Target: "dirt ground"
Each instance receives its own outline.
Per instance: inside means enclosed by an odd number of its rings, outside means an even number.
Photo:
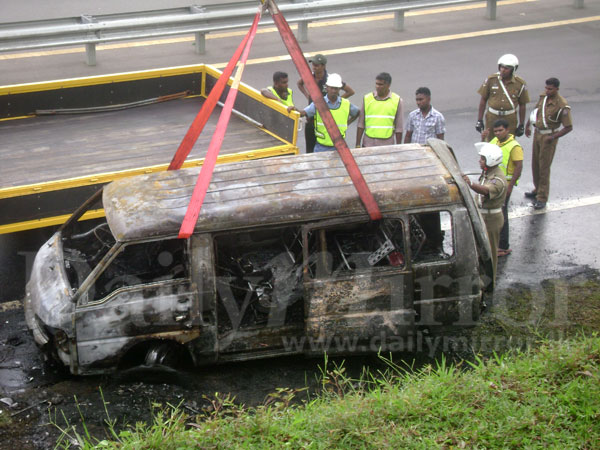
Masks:
[[[78,433],[84,434],[84,424],[90,434],[99,439],[108,437],[106,423],[108,419],[116,421],[118,430],[142,421],[151,422],[153,410],[171,405],[180,405],[189,413],[198,413],[209,406],[216,393],[234,396],[235,402],[249,406],[261,404],[279,387],[301,389],[307,386],[314,390],[318,384],[317,380],[323,360],[291,357],[231,364],[199,369],[189,372],[119,374],[115,376],[76,377],[45,364],[31,337],[27,333],[22,310],[2,315],[3,321],[16,326],[16,332],[0,340],[0,368],[16,368],[11,378],[2,380],[5,392],[0,392],[0,450],[19,448],[23,450],[54,448],[63,430],[74,426]],[[358,378],[363,366],[378,368],[384,365],[374,356],[345,358],[345,367]]]
[[[115,421],[117,430],[133,426],[137,422],[151,422],[153,410],[177,404],[193,415],[208,407],[218,391],[221,397],[229,393],[236,402],[251,406],[263,403],[269,394],[280,388],[300,389],[309,386],[309,390],[300,394],[300,398],[318,387],[318,379],[323,360],[294,357],[223,365],[187,372],[122,374],[110,377],[74,377],[45,364],[27,331],[22,309],[1,312],[2,326],[0,333],[0,449],[53,449],[61,435],[60,428],[84,435],[86,431],[97,439],[107,438],[106,420]],[[455,362],[478,355],[489,356],[495,351],[535,346],[543,336],[558,339],[577,333],[592,333],[600,330],[600,275],[594,270],[582,270],[569,276],[542,282],[537,289],[518,284],[496,293],[493,303],[486,311],[477,327],[466,330],[457,330],[424,344],[421,353],[393,355],[395,360],[415,361],[415,367],[435,361],[442,353]],[[374,371],[385,366],[375,355],[345,358],[344,364],[349,374],[358,378],[364,366]]]

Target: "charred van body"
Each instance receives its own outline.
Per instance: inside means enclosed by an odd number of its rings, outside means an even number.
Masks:
[[[105,187],[103,195],[79,210],[38,252],[25,298],[26,319],[37,343],[76,374],[102,373],[140,365],[201,365],[289,354],[342,353],[410,349],[410,340],[422,328],[433,334],[450,327],[471,325],[478,319],[483,297],[492,287],[490,250],[482,220],[450,150],[443,141],[431,140],[428,146],[406,145],[358,149],[352,152],[382,212],[383,220],[371,222],[337,153],[330,152],[219,165],[216,169],[193,235],[189,240],[176,239],[199,169],[164,172],[118,180]],[[104,207],[107,220],[77,221],[86,209]]]

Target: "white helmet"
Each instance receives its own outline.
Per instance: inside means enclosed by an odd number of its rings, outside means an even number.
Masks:
[[[502,162],[503,157],[503,153],[501,148],[497,145],[485,142],[479,142],[475,144],[475,146],[479,155],[484,157],[486,161],[486,166],[490,167],[494,167],[498,165]]]
[[[500,57],[498,61],[498,65],[507,66],[513,67],[513,73],[517,70],[519,63],[518,59],[515,55],[511,54],[505,54]]]
[[[332,73],[328,75],[328,77],[326,83],[327,86],[337,88],[342,88],[343,85],[341,76],[336,73]]]

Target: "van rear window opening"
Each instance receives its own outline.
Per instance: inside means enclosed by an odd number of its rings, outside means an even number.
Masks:
[[[410,228],[411,250],[411,261],[415,263],[426,262],[430,262],[438,260],[448,260],[454,253],[454,241],[451,214],[447,211],[441,211],[439,212],[429,212],[417,214],[412,214],[409,216]]]
[[[411,263],[429,262],[449,259],[454,253],[452,223],[450,212],[444,211],[409,215],[409,226],[401,219],[387,219],[377,222],[367,222],[345,223],[325,228],[312,230],[308,235],[308,246],[309,250],[308,273],[311,278],[324,278],[351,273],[357,271],[386,267],[402,268],[406,266],[407,253],[404,235],[407,227],[410,231],[409,235]]]
[[[341,224],[311,231],[308,237],[309,259],[308,266],[310,276],[314,278],[323,278],[350,273],[357,270],[388,266],[401,267],[405,265],[404,235],[402,220],[386,219],[378,222],[361,222]]]

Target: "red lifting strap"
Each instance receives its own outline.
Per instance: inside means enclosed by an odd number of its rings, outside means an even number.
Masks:
[[[247,42],[241,57],[240,63],[229,91],[215,131],[212,138],[203,164],[182,224],[179,233],[179,238],[189,238],[193,232],[212,177],[218,154],[222,144],[237,94],[242,75],[261,15],[262,6],[255,18],[249,33]]]
[[[321,92],[316,83],[299,45],[287,22],[273,0],[267,0],[269,10],[285,45],[315,105],[338,152],[371,219],[378,220],[382,218],[380,210],[356,162],[340,132],[324,100]]]
[[[201,109],[195,118],[179,146],[167,170],[175,170],[180,169],[193,147],[207,122],[231,75],[249,39],[252,29],[261,17],[257,15],[254,20],[252,26],[240,44],[229,62],[209,94]]]

